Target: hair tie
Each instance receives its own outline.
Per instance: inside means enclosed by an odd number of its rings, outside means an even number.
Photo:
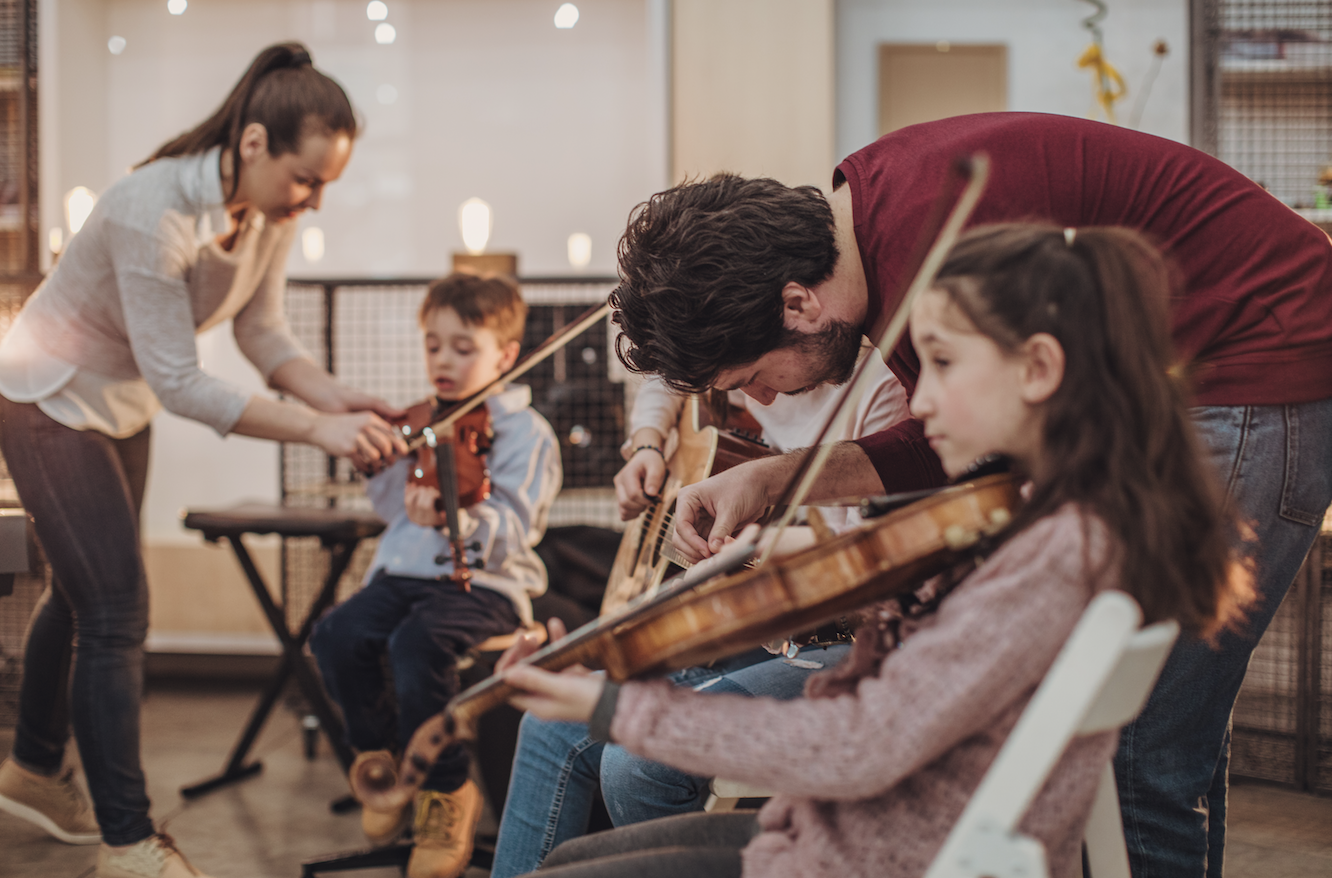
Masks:
[[[307,50],[303,49],[293,49],[288,64],[289,67],[294,68],[305,66],[312,66],[312,59]]]
[[[1066,227],[1063,232],[1066,246],[1070,248],[1074,245],[1077,228],[1071,227]]]

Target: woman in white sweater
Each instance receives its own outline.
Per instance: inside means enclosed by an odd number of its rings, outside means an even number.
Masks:
[[[48,279],[27,303],[0,346],[0,447],[52,567],[54,586],[30,626],[13,753],[0,767],[0,808],[36,823],[66,843],[101,843],[98,878],[199,876],[164,835],[154,832],[139,754],[139,707],[148,592],[138,540],[138,521],[147,473],[150,419],[162,407],[226,433],[316,444],[332,454],[388,455],[402,445],[382,417],[398,413],[385,402],[344,386],[310,360],[291,335],[283,314],[284,264],[296,229],[293,217],[320,204],[323,187],[342,173],[356,134],[356,117],[341,86],[313,68],[305,47],[295,43],[272,46],[259,54],[220,108],[208,120],[166,144],[105,194]],[[251,394],[200,370],[194,335],[230,318],[239,347],[269,384],[308,405]],[[94,805],[91,813],[69,770],[62,770],[71,721]]]

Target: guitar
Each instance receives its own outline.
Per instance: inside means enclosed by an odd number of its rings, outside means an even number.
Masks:
[[[667,463],[666,478],[657,498],[626,529],[615,558],[601,607],[601,616],[611,614],[639,595],[654,591],[669,575],[673,565],[684,567],[686,563],[676,555],[671,543],[676,499],[681,489],[744,462],[772,454],[772,450],[757,437],[761,428],[743,408],[727,407],[723,394],[719,405],[706,404],[698,394],[689,396],[682,408],[677,426],[678,444]]]

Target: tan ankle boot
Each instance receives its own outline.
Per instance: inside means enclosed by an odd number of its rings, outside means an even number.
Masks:
[[[55,776],[47,777],[27,770],[9,758],[0,764],[0,809],[36,825],[60,840],[70,844],[95,844],[101,842],[101,834],[89,802],[75,781],[73,767],[66,768]]]
[[[409,802],[395,811],[377,811],[362,803],[361,817],[362,829],[371,845],[376,847],[386,845],[394,841],[405,831],[411,820],[412,813]],[[379,759],[390,756],[389,751],[367,751],[357,755],[351,770],[353,774],[359,764],[366,760]]]
[[[482,811],[482,798],[479,790],[470,779],[459,789],[449,793],[424,790],[417,793],[415,821],[413,825],[414,847],[408,865],[408,878],[457,878],[467,869],[472,852],[475,829]]]
[[[96,878],[209,878],[189,863],[170,837],[159,832],[136,844],[127,847],[115,848],[102,844],[97,860]]]

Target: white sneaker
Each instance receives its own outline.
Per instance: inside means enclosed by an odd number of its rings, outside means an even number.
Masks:
[[[138,843],[124,848],[112,848],[104,843],[99,851],[95,878],[209,878],[189,863],[170,837],[162,833],[157,833]]]
[[[36,825],[60,840],[70,844],[95,844],[101,841],[101,834],[87,798],[74,780],[74,770],[71,766],[52,778],[34,773],[20,766],[12,759],[6,759],[0,766],[0,809]]]

